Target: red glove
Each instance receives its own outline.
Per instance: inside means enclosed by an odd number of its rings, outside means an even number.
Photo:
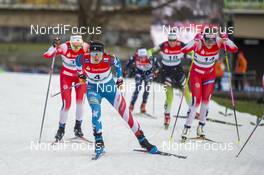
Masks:
[[[194,40],[197,41],[201,40],[203,38],[202,34],[199,33],[195,35]]]
[[[228,40],[228,34],[224,33],[225,34],[221,34],[221,38],[225,41]]]

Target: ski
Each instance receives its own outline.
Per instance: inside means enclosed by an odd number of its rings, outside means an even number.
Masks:
[[[52,146],[58,144],[58,143],[62,143],[62,141],[60,141],[56,139],[56,140],[51,143]]]
[[[252,122],[250,122],[251,125],[256,126],[256,123]],[[264,123],[260,123],[262,124],[259,124],[259,126],[264,126]]]
[[[225,114],[224,112],[220,111],[219,110],[219,114],[223,115],[224,116],[230,116],[234,114],[230,113]]]
[[[154,155],[169,156],[170,156],[182,159],[186,159],[187,157],[188,156],[184,156],[171,153],[160,151],[159,151],[155,154]],[[147,153],[152,154],[147,151],[148,150],[139,149],[135,149],[132,151],[141,152]]]
[[[55,145],[59,143],[85,143],[85,142],[89,144],[93,144],[93,142],[88,139],[84,137],[71,137],[73,138],[69,138],[64,140],[57,140],[57,139],[51,143],[51,145]]]
[[[103,156],[104,156],[105,152],[103,152],[99,154],[96,154],[93,156],[91,160],[97,160]]]
[[[135,116],[139,116],[152,119],[156,119],[158,118],[150,114],[146,113],[134,113]]]
[[[224,121],[216,119],[210,118],[205,119],[210,122],[218,123],[227,125],[236,126],[236,124],[234,123]],[[178,118],[187,118],[187,116],[178,116]],[[237,125],[240,127],[243,125],[239,124]],[[172,117],[177,117],[175,115]]]
[[[216,141],[215,141],[211,139],[204,137],[199,136],[197,137],[188,138],[187,140],[199,140],[206,141],[214,143],[221,143]]]
[[[75,136],[77,137],[73,137],[66,140],[70,141],[79,140],[92,144],[94,142],[90,140],[82,136],[82,137]]]

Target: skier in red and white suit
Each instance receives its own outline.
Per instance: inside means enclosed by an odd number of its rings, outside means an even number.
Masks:
[[[182,139],[185,140],[187,139],[192,123],[193,119],[195,118],[196,112],[201,103],[200,114],[200,119],[199,124],[197,130],[197,136],[204,137],[205,135],[203,128],[205,124],[208,111],[208,105],[214,89],[214,83],[216,78],[214,65],[219,56],[220,48],[230,52],[236,52],[238,49],[236,45],[229,39],[227,34],[223,34],[220,38],[208,28],[203,35],[198,33],[195,38],[186,45],[182,50],[185,54],[191,51],[194,51],[194,61],[190,71],[190,79],[189,81],[192,94],[192,103],[189,109],[188,113],[188,117],[184,126],[182,134]]]
[[[46,58],[52,58],[56,55],[61,55],[62,61],[62,67],[60,71],[60,86],[62,102],[62,107],[60,113],[59,128],[55,137],[57,141],[62,139],[65,131],[65,126],[71,104],[71,90],[66,90],[74,84],[79,83],[79,79],[77,74],[77,70],[75,64],[75,58],[79,55],[88,52],[89,46],[87,43],[83,42],[82,36],[78,35],[71,35],[70,40],[60,45],[58,42],[53,42],[53,44],[43,56]],[[83,105],[85,97],[86,90],[86,86],[87,85],[83,84],[75,87],[76,97],[76,121],[74,129],[74,134],[78,137],[82,137],[83,135],[81,128],[81,125],[83,117]]]

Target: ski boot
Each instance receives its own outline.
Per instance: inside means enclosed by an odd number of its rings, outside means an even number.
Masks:
[[[200,113],[196,112],[195,117],[195,119],[199,120],[200,116]]]
[[[190,132],[190,128],[192,127],[185,125],[184,126],[181,137],[182,137],[182,142],[185,142],[186,141],[188,137]]]
[[[170,122],[170,114],[169,113],[165,113],[164,121],[164,125],[165,129],[168,129]]]
[[[158,150],[156,146],[151,144],[145,137],[143,131],[139,130],[136,134],[137,140],[138,138],[139,143],[141,146],[141,147],[146,149],[149,153],[154,154],[158,153]]]
[[[82,131],[81,126],[82,121],[79,121],[77,119],[74,127],[74,135],[77,137],[83,137],[83,135],[84,135]]]
[[[146,103],[142,103],[140,107],[141,114],[142,113],[146,113]]]
[[[65,131],[65,124],[61,125],[60,125],[59,129],[58,129],[56,134],[55,137],[56,141],[55,142],[61,141],[64,135]]]
[[[133,112],[134,108],[134,105],[132,104],[130,104],[129,109],[130,112]]]
[[[205,136],[204,128],[205,124],[200,122],[199,123],[199,124],[197,128],[197,136],[200,137],[204,138]]]
[[[95,153],[97,157],[98,155],[98,158],[101,154],[105,153],[104,149],[105,145],[104,147],[104,142],[102,137],[102,133],[96,133],[95,135],[94,133],[95,139]]]

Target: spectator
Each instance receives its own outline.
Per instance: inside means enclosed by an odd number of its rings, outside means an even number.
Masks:
[[[235,89],[239,91],[239,90],[243,91],[244,89],[244,82],[245,74],[247,70],[247,60],[244,55],[243,51],[239,51],[237,61],[236,59],[235,72]]]
[[[221,83],[223,75],[224,75],[225,65],[224,65],[222,60],[220,59],[218,60],[217,60],[215,64],[216,77],[215,84],[216,82],[216,87],[217,91],[221,91],[222,89],[222,85]]]
[[[263,73],[262,82],[262,86],[264,90],[264,75]]]

